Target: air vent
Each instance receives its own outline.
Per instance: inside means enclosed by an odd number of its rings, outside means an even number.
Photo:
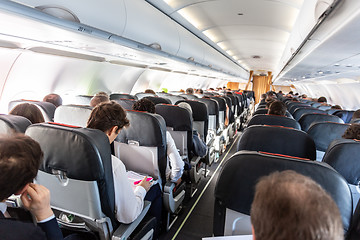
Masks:
[[[149,44],[148,46],[154,49],[161,51],[162,49],[161,45],[158,43],[151,43],[153,44]]]
[[[67,9],[63,7],[54,5],[42,5],[44,6],[40,6],[34,7],[37,9],[49,15],[62,19],[74,22],[80,23],[80,21],[79,19],[74,13]]]

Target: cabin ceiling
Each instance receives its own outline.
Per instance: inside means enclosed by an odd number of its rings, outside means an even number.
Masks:
[[[152,4],[189,29],[195,34],[206,41],[210,44],[224,52],[233,60],[248,70],[253,70],[258,73],[277,72],[281,67],[279,64],[284,51],[299,13],[303,5],[304,0],[206,0],[147,0]]]

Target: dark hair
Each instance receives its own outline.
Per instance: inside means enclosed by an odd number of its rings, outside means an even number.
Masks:
[[[97,93],[96,92],[95,96],[105,96],[109,97],[109,95],[105,92],[103,91],[101,91]]]
[[[355,119],[360,118],[360,109],[356,110],[353,114],[352,119]]]
[[[28,103],[23,103],[16,105],[9,113],[9,114],[14,115],[22,116],[26,118],[31,121],[32,124],[45,122],[44,118],[40,110],[36,105]]]
[[[332,107],[331,105],[331,109],[337,109],[342,110],[341,106],[339,105],[333,105]]]
[[[322,96],[323,97],[319,97],[317,101],[318,102],[322,103],[326,103],[327,101],[327,99],[326,98]]]
[[[358,123],[352,123],[345,131],[342,137],[342,138],[349,139],[355,139],[360,140],[360,124]]]
[[[265,105],[266,109],[269,109],[270,105],[275,101],[277,100],[270,98],[268,98],[265,100],[266,104]]]
[[[118,127],[118,131],[125,127],[129,126],[129,121],[126,117],[126,111],[122,108],[120,104],[119,104],[114,101],[108,102],[103,102],[95,106],[92,111],[88,120],[87,124],[87,128],[98,129],[106,133],[108,131],[113,127],[116,126]]]
[[[94,107],[100,103],[103,102],[109,102],[110,100],[108,96],[107,95],[103,95],[99,94],[100,95],[96,95],[93,97],[92,98],[90,102],[90,106],[93,107]]]
[[[254,230],[256,240],[299,240],[307,239],[328,240],[343,239],[343,231],[341,218],[339,210],[335,202],[324,189],[310,178],[297,173],[294,171],[289,170],[281,172],[275,172],[260,179],[256,186],[254,199],[251,208],[251,220]]]
[[[147,89],[143,92],[146,93],[156,94],[154,90],[150,89]]]
[[[192,88],[187,88],[186,90],[186,94],[193,94],[194,93],[194,89]]]
[[[34,140],[29,137],[22,134],[16,134],[9,136],[0,136],[0,200],[3,200],[20,190],[27,184],[33,181],[37,174],[43,155],[40,145]]]
[[[285,116],[286,112],[286,105],[281,101],[275,101],[271,103],[269,107],[268,114],[275,115]]]
[[[133,104],[132,109],[138,111],[145,111],[151,113],[155,113],[155,104],[151,101],[145,98],[143,98],[137,101]]]
[[[61,96],[57,94],[52,93],[47,95],[43,98],[44,103],[45,102],[49,102],[53,104],[57,107],[61,105],[62,105],[62,100]]]

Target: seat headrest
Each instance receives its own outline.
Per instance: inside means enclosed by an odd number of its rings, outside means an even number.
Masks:
[[[349,139],[337,139],[332,142],[328,148],[323,158],[323,161],[329,164],[345,178],[349,184],[358,185],[360,181],[360,158],[359,160],[360,152],[360,141]]]
[[[311,108],[306,107],[302,107],[300,108],[296,108],[293,114],[293,116],[295,120],[299,121],[299,120],[304,114],[309,113],[321,113],[326,114],[326,112],[322,110],[315,108],[309,107]]]
[[[295,120],[294,119],[283,116],[272,115],[260,114],[256,114],[258,115],[254,115],[250,120],[248,124],[248,126],[257,125],[272,125],[279,126],[288,127],[300,130],[301,128],[299,123]]]
[[[137,93],[136,92],[135,97],[139,100],[145,97],[150,96],[157,96],[155,94],[149,93],[139,92],[141,93]]]
[[[208,111],[209,115],[216,115],[216,117],[219,113],[219,107],[217,101],[216,101],[212,99],[202,98],[200,98],[197,100],[206,104],[208,108]]]
[[[82,127],[86,127],[87,126],[87,122],[91,113],[92,109],[92,107],[84,105],[61,105],[56,109],[54,117],[54,122],[65,124],[73,125]]]
[[[319,122],[311,125],[307,132],[310,135],[314,141],[317,149],[318,150],[325,152],[332,141],[336,139],[341,139],[346,129],[350,126],[349,124],[345,124],[329,122]]]
[[[171,104],[171,101],[169,99],[161,97],[149,96],[145,97],[143,97],[149,100],[155,104],[155,105],[158,104],[162,103],[165,104]]]
[[[189,112],[189,111],[185,109],[175,105],[158,104],[155,106],[155,110],[157,114],[161,115],[164,119],[168,127],[172,127],[175,131],[192,131],[192,117]]]
[[[202,102],[193,100],[181,100],[175,103],[177,104],[181,102],[185,102],[187,103],[191,106],[193,114],[193,120],[196,121],[208,121],[208,115],[209,117],[208,109],[206,104]]]
[[[259,151],[282,154],[292,156],[314,160],[316,159],[316,152],[315,143],[308,134],[300,130],[276,126],[266,126],[254,125],[245,129],[239,140],[237,149],[238,151],[242,150]]]
[[[22,100],[16,100],[9,102],[8,109],[9,113],[16,105],[23,103],[29,103],[38,106],[43,114],[43,116],[45,112],[46,116],[44,116],[46,122],[47,118],[48,119],[52,121],[54,119],[54,115],[56,108],[57,107],[53,104],[48,102],[36,101],[30,100],[26,100],[20,99]]]
[[[39,170],[41,170],[51,174],[53,170],[61,170],[66,172],[67,177],[74,179],[88,181],[97,181],[103,179],[105,174],[103,164],[104,161],[111,161],[111,151],[108,137],[101,130],[73,127],[66,125],[47,123],[42,123],[40,124],[33,124],[26,130],[26,134],[38,141],[44,153],[44,158]]]
[[[120,104],[124,109],[128,110],[132,110],[132,108],[134,104],[137,101],[133,99],[121,99],[120,98],[112,100]]]
[[[20,133],[25,133],[27,127],[31,125],[31,122],[26,118],[21,116],[13,115],[0,115],[0,133],[3,134],[11,134],[15,132]]]
[[[332,197],[339,208],[342,218],[342,223],[346,232],[349,228],[352,216],[352,196],[349,188],[344,178],[333,169],[327,165],[313,161],[305,161],[287,157],[276,156],[262,153],[246,151],[240,151],[232,156],[224,165],[217,181],[215,189],[215,198],[228,208],[245,214],[250,215],[251,206],[254,196],[254,189],[257,182],[262,176],[266,176],[275,171],[293,170],[300,174],[310,177],[324,188]],[[229,188],[229,186],[238,186],[235,188]]]
[[[112,93],[114,94],[110,94],[109,98],[111,99],[109,100],[125,99],[131,99],[135,100],[136,99],[135,96],[128,94]]]
[[[217,101],[219,107],[219,111],[226,111],[226,100],[224,98],[220,97],[210,97],[210,98],[215,100],[216,101]]]
[[[165,121],[160,115],[137,111],[132,111],[128,110],[127,113],[127,117],[130,122],[130,126],[126,128],[122,129],[117,137],[117,141],[124,143],[129,143],[129,141],[134,141],[138,142],[140,146],[155,147],[160,147],[164,148],[166,145],[166,126]]]
[[[301,118],[298,120],[301,126],[302,130],[306,131],[306,133],[311,126],[311,125],[320,122],[327,122],[344,123],[343,120],[336,116],[332,115],[325,114],[321,113],[305,113],[307,114],[303,114]]]
[[[355,111],[341,110],[334,112],[333,115],[337,116],[342,119],[345,123],[349,123],[350,122]]]

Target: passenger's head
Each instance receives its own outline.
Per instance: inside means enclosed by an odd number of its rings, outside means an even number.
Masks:
[[[353,114],[352,119],[355,119],[360,118],[360,109],[356,110]]]
[[[62,105],[62,97],[61,99],[60,95],[52,93],[53,94],[50,94],[46,95],[43,99],[44,102],[49,102],[53,104],[57,107],[61,105]]]
[[[155,104],[151,101],[145,98],[142,98],[134,103],[132,109],[138,111],[143,111],[151,113],[155,113]]]
[[[105,102],[109,102],[110,100],[108,96],[107,95],[103,95],[99,94],[101,95],[96,95],[93,97],[92,98],[90,102],[90,106],[93,107],[94,107],[100,103]]]
[[[321,186],[308,177],[302,175],[292,171],[274,172],[268,176],[261,178],[256,186],[254,199],[251,208],[251,220],[256,240],[302,240],[306,239],[313,240],[337,240],[343,239],[343,230],[341,217],[337,205]]]
[[[317,102],[322,103],[327,103],[327,99],[323,96],[321,98],[320,96],[317,100]]]
[[[263,93],[265,94],[261,94],[261,100],[265,100],[267,98],[267,94]]]
[[[339,105],[334,105],[330,107],[332,108],[330,109],[337,109],[342,110],[342,107]]]
[[[26,118],[31,121],[32,124],[39,123],[41,123],[45,121],[43,116],[39,108],[33,104],[27,103],[23,103],[15,106],[9,113],[9,114],[14,115],[22,116]]]
[[[109,95],[105,92],[103,91],[101,91],[97,93],[96,92],[95,96],[105,96],[109,97]]]
[[[122,108],[120,104],[119,104],[114,101],[108,102],[103,102],[95,106],[92,111],[88,120],[87,124],[87,128],[99,129],[108,135],[110,142],[111,142],[116,138],[110,139],[110,135],[113,133],[117,135],[122,128],[129,126],[129,121],[126,117],[126,111]]]
[[[187,88],[186,90],[186,94],[194,94],[194,89],[192,88]]]
[[[17,134],[9,136],[0,136],[0,141],[0,202],[13,194],[21,194],[28,183],[31,183],[36,176],[43,156],[43,153],[38,143],[29,137],[22,134]]]
[[[151,89],[147,89],[143,92],[147,93],[156,94],[155,91],[154,91]]]
[[[360,140],[360,124],[358,123],[352,123],[345,131],[342,137],[346,139],[355,139]]]
[[[189,115],[192,116],[192,109],[190,105],[191,104],[189,104],[185,102],[180,102],[178,105],[178,106],[187,110],[189,110],[187,111],[191,114]]]
[[[271,103],[269,107],[268,114],[275,115],[285,116],[286,112],[286,105],[281,101],[275,101]]]
[[[271,99],[266,99],[265,103],[266,102],[265,108],[268,109],[269,109],[270,105],[276,100],[269,98]]]

